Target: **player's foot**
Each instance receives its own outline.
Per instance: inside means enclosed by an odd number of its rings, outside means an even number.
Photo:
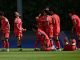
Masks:
[[[8,52],[9,52],[9,48],[5,50],[7,51]]]
[[[19,51],[22,51],[22,48],[20,48]]]
[[[62,51],[61,47],[60,49],[59,47],[58,51]]]
[[[39,48],[35,48],[34,51],[40,51],[40,49]]]

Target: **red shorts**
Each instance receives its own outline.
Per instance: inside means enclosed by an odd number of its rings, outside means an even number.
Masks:
[[[22,32],[16,32],[15,35],[17,37],[22,37]]]
[[[9,32],[5,32],[7,33],[2,33],[2,39],[4,40],[6,37],[8,40],[9,36]]]

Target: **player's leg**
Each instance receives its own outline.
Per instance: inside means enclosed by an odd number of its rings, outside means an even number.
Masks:
[[[55,43],[57,49],[60,49],[60,42],[57,34],[55,37],[54,35],[54,39]]]
[[[21,46],[22,40],[22,34],[20,33],[17,37],[17,47],[20,48],[20,52],[22,50]]]
[[[5,37],[4,33],[3,32],[1,37],[2,43],[2,51],[4,51],[6,46]]]
[[[80,36],[78,36],[78,48],[80,48]]]
[[[6,42],[5,47],[9,53],[9,40],[8,42],[9,37],[9,33],[5,33],[5,44]]]
[[[34,49],[35,51],[39,50],[37,47],[40,40],[38,39],[37,38],[34,44]]]

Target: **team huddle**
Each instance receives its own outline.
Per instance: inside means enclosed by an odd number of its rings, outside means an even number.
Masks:
[[[38,50],[39,50],[39,49],[37,49],[38,43],[40,41],[40,50],[41,50],[46,51],[56,50],[60,50],[61,52],[61,49],[60,45],[61,45],[59,40],[60,30],[60,18],[58,14],[57,15],[53,9],[45,8],[47,9],[42,10],[40,14],[36,17],[37,27],[35,27],[36,33],[36,39],[37,39],[35,43],[35,50]],[[75,33],[77,35],[78,39],[78,48],[80,48],[80,17],[79,19],[78,15],[75,14],[71,12],[70,14],[69,12],[69,15],[72,21],[73,27],[72,28],[70,40],[70,44],[68,41],[69,41],[66,35],[66,38],[65,36],[64,43],[64,49],[62,50],[67,51],[72,51],[77,49],[76,45],[76,41],[73,35],[75,35],[72,33]]]
[[[45,8],[47,9],[42,10],[38,16],[36,16],[36,19],[35,17],[37,24],[38,25],[33,24],[32,26],[32,30],[36,32],[36,40],[34,46],[35,49],[34,50],[48,51],[57,50],[61,50],[60,44],[61,45],[59,40],[60,30],[60,19],[59,15],[55,13],[53,9]],[[66,51],[72,51],[78,49],[76,48],[80,48],[80,18],[78,17],[79,16],[73,13],[69,13],[69,15],[72,21],[73,26],[71,34],[72,34],[71,37],[71,43],[69,43],[67,37],[65,37],[64,42],[64,46],[63,50]],[[1,29],[2,41],[2,45],[3,49],[1,50],[5,50],[5,48],[8,52],[9,50],[9,41],[8,41],[10,33],[10,24],[7,18],[5,17],[3,12],[0,12]],[[20,48],[20,52],[22,49],[21,45],[23,33],[24,32],[27,30],[23,28],[22,25],[22,21],[20,17],[20,14],[17,12],[13,13],[15,14],[14,27],[14,33],[17,39],[17,47]],[[75,33],[77,35],[78,39],[78,47],[76,47],[76,41],[74,37],[73,38],[73,33]],[[37,47],[39,43],[40,41],[40,49],[37,48]]]

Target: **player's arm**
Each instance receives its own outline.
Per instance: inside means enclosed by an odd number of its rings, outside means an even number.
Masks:
[[[18,23],[16,23],[16,26],[19,31],[20,29],[18,25]]]
[[[10,25],[8,21],[9,32],[10,30]]]
[[[25,32],[26,30],[26,28],[22,28],[22,31]]]
[[[73,21],[73,26],[75,27],[77,23],[75,19]]]
[[[37,21],[41,15],[41,12],[36,18]]]

